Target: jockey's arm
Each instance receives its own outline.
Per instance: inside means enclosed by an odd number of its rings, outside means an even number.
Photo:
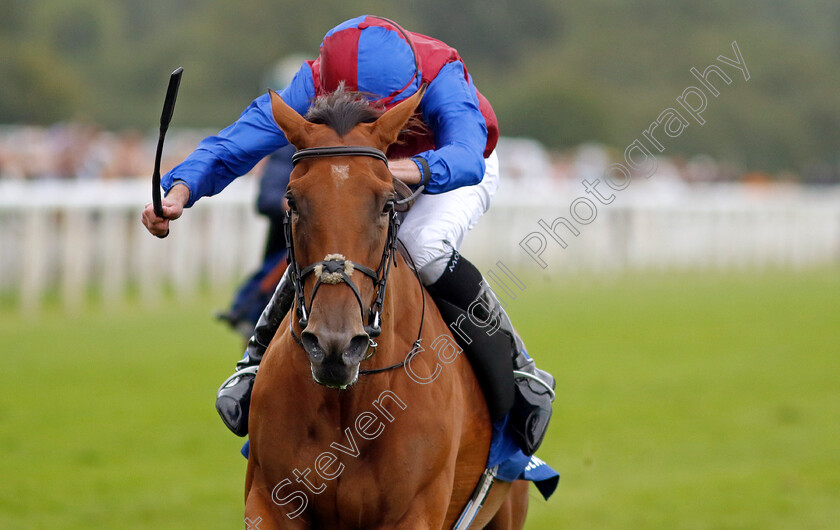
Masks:
[[[169,232],[169,224],[171,220],[177,219],[182,215],[184,207],[188,202],[190,198],[190,192],[186,185],[179,183],[172,187],[163,199],[161,203],[164,216],[163,218],[157,216],[154,212],[152,202],[146,205],[141,215],[141,221],[150,233],[158,237],[165,237]]]
[[[243,112],[237,121],[217,134],[204,139],[193,153],[160,179],[167,196],[163,199],[164,219],[158,218],[149,204],[142,213],[142,222],[151,233],[163,237],[168,231],[169,220],[177,219],[183,213],[183,209],[192,206],[199,198],[216,194],[238,177],[247,173],[265,156],[289,144],[273,117],[269,93],[257,98]],[[281,93],[284,101],[300,113],[304,114],[313,95],[311,69],[305,62],[292,81]]]
[[[464,186],[478,184],[482,179],[485,171],[484,152],[487,141],[487,130],[486,121],[480,111],[475,86],[465,79],[461,62],[455,61],[446,65],[429,85],[421,103],[423,120],[434,134],[436,150],[421,153],[413,158],[422,157],[428,162],[431,175],[425,189],[426,193],[438,194]],[[420,164],[412,159],[407,161],[415,165],[419,177]]]
[[[412,186],[420,183],[422,178],[421,171],[412,159],[401,159],[397,160],[389,160],[389,168],[393,176],[407,184]]]
[[[253,101],[240,116],[238,120],[215,135],[202,140],[196,150],[180,164],[162,178],[162,185],[167,192],[178,182],[188,187],[191,195],[185,207],[191,207],[199,198],[213,195],[221,191],[236,178],[247,173],[264,157],[289,144],[273,117],[269,94],[264,94]],[[302,115],[305,113],[314,94],[310,67],[305,62],[292,81],[280,94],[284,101]]]

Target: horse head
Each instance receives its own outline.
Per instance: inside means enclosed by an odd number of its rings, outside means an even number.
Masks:
[[[394,208],[396,199],[392,176],[383,153],[395,141],[420,102],[425,88],[381,115],[362,96],[341,89],[315,101],[306,119],[286,104],[278,94],[271,92],[272,109],[275,120],[290,142],[298,148],[287,192],[290,209],[286,221],[289,254],[297,296],[296,305],[300,335],[298,340],[294,326],[291,332],[308,355],[314,381],[329,387],[345,388],[357,381],[360,364],[366,357],[380,329],[379,315],[393,253],[398,223]]]

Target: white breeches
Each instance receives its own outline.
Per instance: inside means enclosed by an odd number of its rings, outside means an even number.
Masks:
[[[472,186],[466,186],[441,194],[421,194],[402,220],[399,236],[412,258],[424,284],[430,285],[440,278],[453,251],[460,249],[467,234],[489,208],[491,200],[499,186],[499,169],[498,158],[494,150],[485,161],[486,168],[482,182]]]

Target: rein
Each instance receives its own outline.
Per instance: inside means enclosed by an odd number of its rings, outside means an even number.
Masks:
[[[381,260],[376,270],[347,259],[342,254],[331,254],[326,256],[324,260],[311,264],[301,269],[295,254],[292,230],[292,209],[287,210],[284,217],[284,231],[286,239],[287,253],[291,269],[291,278],[296,294],[296,312],[299,325],[303,331],[308,326],[309,317],[303,283],[304,279],[310,274],[315,274],[316,280],[309,302],[310,309],[318,290],[322,283],[332,284],[345,283],[350,287],[358,301],[363,323],[366,319],[364,304],[359,289],[351,278],[353,272],[358,271],[372,280],[375,287],[375,295],[373,304],[368,310],[368,323],[364,328],[369,337],[369,353],[361,361],[369,359],[376,353],[378,345],[374,339],[381,334],[381,315],[391,264],[397,266],[396,252],[397,234],[400,226],[398,208],[391,208],[387,236]],[[388,164],[386,155],[378,149],[365,146],[333,146],[300,149],[292,157],[293,166],[304,159],[340,156],[368,156]],[[416,350],[420,345],[425,315],[426,302],[421,280],[410,255],[406,252],[421,290],[423,304],[419,329],[412,351]],[[383,368],[359,371],[359,375],[380,373],[403,367],[406,361]],[[303,348],[302,340],[295,332],[290,319],[290,332],[294,340]],[[408,198],[401,201],[395,201],[395,205],[408,203]]]

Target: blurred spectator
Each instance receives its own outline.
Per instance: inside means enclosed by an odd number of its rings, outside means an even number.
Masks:
[[[107,131],[91,123],[60,123],[47,127],[16,125],[0,125],[0,179],[92,179],[147,178],[151,175],[158,134],[156,128],[145,133],[137,130]],[[549,152],[533,139],[502,138],[499,145],[505,156],[501,160],[505,170],[503,174],[512,187],[521,190],[544,187],[550,183],[561,188],[586,179],[598,178],[609,164],[621,161],[621,152],[598,144],[585,144],[559,152]],[[697,155],[687,158],[678,154],[672,155],[656,153],[659,165],[656,175],[673,177],[690,184],[755,181],[755,171],[745,171],[729,163],[719,161],[707,155]],[[828,184],[840,182],[840,165],[814,161],[805,166],[801,174],[782,171],[777,174],[762,174],[762,178],[770,182],[798,182],[806,184]],[[161,171],[166,171],[186,157],[207,134],[207,130],[173,129],[168,133]],[[253,172],[262,173],[262,163]]]
[[[154,130],[146,135],[134,129],[120,132],[105,131],[96,125],[81,123],[62,123],[47,127],[25,126],[0,126],[0,179],[77,179],[148,178],[152,171],[158,132]],[[198,130],[171,130],[168,136],[162,170],[166,170],[191,152],[207,132]]]

